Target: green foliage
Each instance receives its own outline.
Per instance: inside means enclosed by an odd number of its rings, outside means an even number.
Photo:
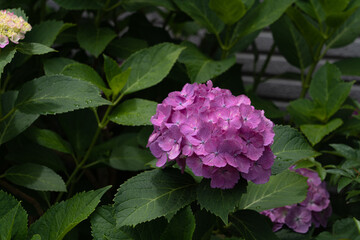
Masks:
[[[156,112],[157,103],[152,101],[141,99],[135,98],[123,102],[117,107],[114,110],[109,117],[110,120],[118,124],[132,126],[147,125],[151,125],[150,119]]]
[[[73,60],[68,58],[64,58],[58,57],[60,58],[52,58],[44,60],[44,64],[43,62],[44,67],[44,71],[45,75],[53,75],[60,74],[65,66],[69,65],[73,63],[75,63],[77,62]]]
[[[214,11],[223,22],[228,25],[231,25],[235,23],[243,17],[243,16],[246,12],[246,7],[242,1],[243,0],[232,0],[224,2],[225,1],[217,0],[210,0],[209,4],[210,8]]]
[[[333,226],[332,233],[326,232],[322,232],[314,239],[319,240],[348,239],[360,240],[360,235],[356,226],[354,219],[350,218],[344,218],[344,219],[337,220]]]
[[[232,189],[226,189],[210,188],[210,181],[203,179],[198,186],[197,191],[197,200],[201,207],[214,214],[218,216],[222,219],[225,224],[228,224],[228,214],[234,211],[236,206],[238,206],[242,195],[245,191],[244,187],[239,184]]]
[[[100,9],[102,6],[99,0],[81,0],[74,2],[71,0],[56,0],[54,1],[58,4],[63,8],[71,10],[75,10],[94,9]]]
[[[297,130],[292,128],[288,126],[278,126],[280,125],[274,127],[275,136],[274,139],[274,143],[271,147],[273,152],[276,157],[275,162],[272,168],[272,173],[275,174],[279,173],[290,167],[292,165],[297,161],[305,158],[314,157],[318,155],[312,148],[301,134]]]
[[[38,43],[19,43],[19,45],[15,49],[22,53],[28,55],[40,55],[55,51],[54,49],[50,48],[45,45]]]
[[[27,214],[21,205],[16,199],[4,192],[0,190],[0,239],[8,239],[21,240],[26,238],[27,234]]]
[[[285,171],[275,176],[271,176],[269,182],[262,184],[255,184],[250,182],[247,188],[247,192],[241,196],[238,206],[241,209],[249,209],[253,210],[260,211],[283,206],[290,205],[301,202],[306,198],[308,186],[306,182],[306,178],[294,172]]]
[[[7,64],[11,62],[11,61],[15,55],[16,51],[16,48],[9,46],[8,47],[2,50],[0,56],[0,77],[2,73],[4,68]]]
[[[154,156],[147,150],[142,149],[137,146],[125,145],[121,145],[123,146],[115,146],[111,154],[108,162],[110,166],[114,168],[119,170],[130,171],[137,171],[144,170],[149,168],[146,164],[153,160],[154,160]]]
[[[29,232],[29,236],[33,236],[35,234],[39,234],[42,240],[59,240],[63,239],[68,232],[78,224],[87,218],[94,211],[96,207],[99,203],[101,198],[104,194],[110,187],[106,187],[93,191],[85,192],[77,194],[72,198],[54,205],[42,216],[34,223],[30,227]]]
[[[134,225],[154,219],[168,214],[177,211],[188,204],[195,200],[195,183],[191,176],[186,174],[182,174],[177,170],[173,169],[157,170],[146,171],[130,179],[121,186],[114,199],[116,211],[117,226]]]
[[[334,65],[340,70],[343,75],[360,76],[360,71],[357,67],[360,63],[360,58],[348,58],[350,59],[345,59],[335,62]]]
[[[8,169],[5,173],[6,179],[13,183],[27,188],[36,190],[41,191],[52,191],[65,192],[66,188],[65,184],[61,177],[49,168],[41,165],[30,163],[25,164],[16,165]]]

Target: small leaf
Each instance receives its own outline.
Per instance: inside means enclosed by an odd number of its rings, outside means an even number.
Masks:
[[[154,156],[149,152],[149,150],[142,149],[136,146],[130,146],[122,145],[120,146],[115,146],[110,156],[109,163],[110,166],[116,169],[126,171],[137,171],[144,170],[149,168],[146,164],[153,160],[154,160]]]
[[[116,211],[117,226],[134,225],[154,219],[163,216],[180,209],[194,201],[196,196],[195,191],[195,183],[191,176],[185,174],[181,174],[179,170],[173,169],[167,169],[161,170],[157,169],[150,171],[144,172],[130,179],[120,186],[120,188],[114,199]]]
[[[233,189],[228,189],[210,188],[210,181],[203,179],[198,186],[197,191],[197,200],[201,207],[221,218],[225,224],[228,224],[228,214],[234,211],[236,206],[239,204],[241,197],[245,190],[240,184],[236,185]]]
[[[209,6],[225,24],[230,25],[231,25],[235,23],[243,17],[246,12],[246,8],[242,0],[229,0],[225,2],[226,1],[220,0],[210,0]]]
[[[115,32],[112,30],[108,28],[97,28],[94,26],[90,24],[87,24],[79,26],[77,36],[78,41],[81,47],[82,48],[87,51],[94,55],[96,58],[104,51],[106,47],[116,36]]]
[[[57,4],[63,8],[70,10],[76,10],[97,9],[101,9],[102,7],[103,6],[99,3],[102,1],[92,0],[78,0],[75,2],[71,0],[54,0]]]
[[[359,240],[359,232],[355,223],[354,222],[353,218],[344,218],[336,221],[333,226],[332,233],[326,232],[325,231],[320,233],[315,239],[316,240],[324,240],[345,239],[350,239]]]
[[[170,239],[175,240],[192,239],[193,234],[195,229],[195,218],[189,206],[188,206],[176,213],[167,226],[164,232],[161,236],[160,240],[166,240]]]
[[[66,192],[66,187],[64,182],[61,177],[52,170],[51,169],[41,165],[30,163],[25,164],[16,165],[8,169],[5,173],[6,179],[13,183],[27,188],[36,190],[41,191],[47,191]]]
[[[294,172],[289,171],[285,171],[275,176],[271,176],[269,182],[262,184],[256,184],[249,182],[246,193],[241,196],[240,202],[238,206],[241,209],[250,209],[258,211],[258,212],[274,208],[290,205],[301,202],[306,199],[308,184],[307,186],[306,178]]]
[[[275,136],[274,139],[274,143],[271,147],[273,152],[276,157],[274,164],[272,168],[272,173],[275,174],[279,173],[290,167],[292,165],[297,161],[305,158],[314,157],[318,155],[318,153],[314,151],[303,136],[296,129],[286,126],[278,125],[274,127]]]
[[[103,55],[104,59],[104,70],[106,77],[107,82],[110,83],[113,78],[117,75],[121,73],[120,65],[114,60],[111,58],[105,55]]]
[[[209,5],[209,0],[194,0],[190,1],[178,0],[174,0],[174,1],[178,7],[192,18],[198,23],[203,26],[206,27],[209,32],[217,34],[220,34],[224,27],[224,24],[210,8]]]
[[[30,226],[29,233],[30,236],[36,233],[40,235],[42,240],[59,240],[63,239],[66,234],[79,223],[88,218],[88,217],[95,209],[104,193],[111,187],[109,186],[93,191],[80,193],[69,199],[63,202],[58,203],[54,205],[42,216],[34,223]]]
[[[342,120],[338,118],[332,120],[326,124],[309,124],[301,125],[300,128],[301,130],[313,146],[320,142],[324,137],[335,130],[343,124]]]
[[[23,42],[25,43],[19,43],[16,48],[18,51],[24,54],[29,55],[40,55],[45,54],[51,52],[55,52],[56,50],[39,43],[29,43]]]
[[[162,81],[170,71],[179,56],[181,52],[184,48],[170,43],[162,43],[146,49],[141,50],[135,53],[128,58],[121,66],[122,73],[123,72],[130,67],[132,69],[128,80],[123,90],[123,94],[128,94],[144,89],[148,88]]]
[[[22,207],[19,201],[16,200],[13,196],[9,195],[1,190],[0,191],[0,239],[8,239],[21,240],[26,239],[27,233],[27,213]]]
[[[94,107],[109,104],[109,102],[100,96],[100,91],[96,86],[81,80],[71,78],[66,76],[56,75],[44,76],[25,83],[19,92],[16,102],[16,106],[21,112],[35,114],[52,114],[61,113],[83,108]]]
[[[12,9],[5,9],[8,11],[14,14],[19,17],[21,17],[26,21],[28,21],[28,18],[25,12],[20,8],[14,8]]]
[[[230,228],[235,235],[240,236],[247,240],[280,240],[273,232],[269,221],[267,217],[260,214],[254,211],[246,210],[242,210],[230,215],[229,218],[232,224]]]
[[[53,75],[60,74],[64,68],[66,66],[73,63],[76,63],[76,61],[72,60],[73,59],[58,57],[60,58],[55,58],[45,59],[43,65],[44,63],[44,69],[45,75]]]
[[[70,144],[63,139],[56,133],[50,130],[45,129],[41,129],[34,127],[33,127],[29,129],[25,133],[27,137],[40,145],[60,152],[72,154],[73,152]]]
[[[11,62],[11,61],[15,55],[17,49],[11,46],[7,46],[7,47],[1,50],[0,55],[0,77],[2,73],[4,69],[4,68],[7,64]]]
[[[38,234],[36,234],[32,236],[31,239],[32,240],[41,240],[41,236]]]
[[[223,60],[217,61],[213,60],[209,58],[204,55],[198,50],[196,46],[190,43],[183,43],[182,45],[186,46],[186,48],[180,56],[178,61],[185,64],[191,82],[203,83],[210,79],[211,79],[221,74],[227,70],[237,62],[235,56]]]
[[[131,68],[128,68],[123,72],[113,77],[109,83],[110,88],[112,89],[114,97],[115,96],[117,96],[124,87],[125,86],[127,82],[131,72]]]
[[[110,114],[109,119],[114,122],[118,124],[132,126],[147,125],[151,125],[150,119],[156,112],[156,108],[158,103],[152,101],[141,99],[135,98],[126,101],[122,103],[114,109],[114,111]]]

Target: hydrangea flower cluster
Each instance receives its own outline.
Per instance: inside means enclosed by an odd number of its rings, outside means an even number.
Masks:
[[[276,231],[282,228],[284,224],[285,224],[296,232],[303,233],[307,232],[312,223],[317,227],[321,226],[326,227],[327,223],[327,219],[331,216],[332,210],[329,198],[329,194],[326,188],[325,182],[322,182],[317,173],[311,170],[303,168],[294,170],[298,173],[308,178],[307,183],[309,187],[306,199],[301,203],[283,207],[267,210],[260,213],[267,216],[268,216],[274,224],[273,227],[273,231]]]
[[[5,46],[9,44],[9,40],[14,43],[17,44],[20,39],[24,39],[24,37],[25,33],[31,30],[31,25],[27,22],[20,16],[20,17],[17,16],[13,13],[6,10],[1,10],[0,13],[0,48],[4,48]]]
[[[267,182],[271,174],[271,167],[274,161],[274,156],[270,148],[274,138],[273,123],[264,116],[264,111],[255,109],[251,104],[250,99],[244,95],[233,96],[229,90],[213,87],[213,82],[209,81],[205,84],[186,84],[181,91],[171,92],[165,100],[157,106],[157,113],[150,119],[155,128],[149,139],[148,146],[153,154],[158,160],[156,165],[161,168],[169,161],[175,160],[183,170],[187,164],[195,175],[211,179],[211,188],[232,189],[241,177],[259,184]]]

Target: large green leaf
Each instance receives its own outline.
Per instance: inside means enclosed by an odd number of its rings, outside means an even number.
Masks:
[[[160,217],[175,212],[195,200],[196,196],[195,192],[196,184],[191,176],[185,174],[181,174],[179,170],[173,169],[169,169],[161,170],[158,169],[150,171],[144,172],[130,179],[121,186],[114,199],[115,203],[116,211],[117,226],[134,225]]]
[[[62,21],[48,20],[49,21],[44,21],[34,26],[33,26],[32,30],[28,33],[26,35],[25,41],[28,42],[33,43],[33,42],[42,44],[49,47],[53,44],[56,38],[61,32],[70,27],[74,26],[73,24],[63,23]]]
[[[41,191],[50,191],[65,192],[66,188],[65,184],[62,178],[51,169],[47,167],[41,165],[30,163],[25,163],[27,164],[16,165],[8,169],[5,173],[6,179],[13,183],[27,188],[36,190]]]
[[[233,189],[228,189],[210,188],[210,180],[203,179],[201,183],[198,185],[197,192],[197,200],[201,207],[214,214],[220,217],[226,225],[228,222],[228,214],[234,211],[236,206],[239,204],[241,197],[245,190],[240,184],[236,185]]]
[[[285,15],[273,24],[271,26],[272,33],[276,44],[279,50],[289,63],[299,68],[304,69],[312,63],[312,59],[311,55],[310,50],[304,38],[286,15]]]
[[[74,2],[73,0],[54,0],[58,5],[66,9],[71,10],[76,10],[95,9],[100,9],[102,6],[101,1],[95,0],[78,0]]]
[[[277,20],[295,0],[266,0],[249,10],[248,10],[247,14],[243,17],[239,23],[235,25],[235,28],[233,32],[232,41],[236,40],[240,38],[263,28],[271,24]]]
[[[109,165],[114,168],[119,170],[128,171],[137,171],[144,170],[150,168],[146,164],[155,159],[148,149],[143,149],[136,146],[132,146],[122,145],[120,146],[115,146],[111,153],[109,160]]]
[[[40,55],[56,51],[56,50],[49,47],[45,45],[38,43],[29,43],[23,42],[25,43],[19,43],[19,45],[17,45],[16,49],[20,52],[27,55]]]
[[[175,240],[179,240],[192,239],[193,234],[195,229],[195,218],[191,210],[190,206],[187,206],[187,207],[181,210],[177,213],[175,215],[171,220],[166,228],[164,232],[161,236],[160,240],[166,240],[170,239]]]
[[[174,1],[180,9],[191,17],[197,22],[201,25],[207,28],[208,31],[212,33],[220,34],[220,33],[224,27],[224,23],[218,18],[214,11],[211,10],[209,6],[209,1],[211,0],[194,0],[190,1],[184,0],[174,0]]]
[[[44,63],[44,69],[45,75],[53,75],[60,74],[64,67],[70,64],[75,63],[77,62],[73,60],[72,59],[59,57],[60,58],[55,58],[45,59],[43,65]]]
[[[25,133],[28,138],[42,146],[58,151],[71,154],[73,153],[71,146],[68,142],[61,138],[57,133],[47,129],[40,129],[35,127],[31,127],[33,128],[28,129]]]
[[[230,0],[226,1],[220,0],[210,0],[209,6],[218,16],[225,24],[230,25],[231,25],[237,22],[246,12],[246,7],[242,0]]]
[[[179,58],[179,62],[184,63],[187,69],[187,72],[192,83],[193,82],[203,83],[208,80],[213,78],[221,74],[227,70],[237,62],[235,56],[222,60],[216,61],[207,57],[198,50],[196,46],[190,43],[182,43],[186,48],[182,53]]]
[[[91,24],[87,24],[79,26],[77,36],[78,41],[81,47],[92,54],[96,57],[97,57],[104,51],[106,47],[116,36],[115,32],[112,30],[108,28],[97,28]]]
[[[146,49],[141,50],[135,53],[128,58],[121,66],[121,70],[124,71],[129,68],[131,68],[131,72],[128,80],[123,90],[123,94],[129,94],[152,86],[162,81],[170,71],[173,65],[179,56],[181,52],[184,48],[180,46],[169,43],[163,43]]]
[[[341,73],[337,67],[331,64],[327,63],[319,69],[315,74],[310,84],[309,93],[313,100],[317,108],[317,118],[322,121],[326,121],[334,114],[338,111],[348,96],[352,87],[353,83],[347,83],[341,80]]]
[[[285,171],[275,176],[271,176],[269,182],[262,184],[256,184],[249,182],[246,193],[242,195],[239,205],[238,205],[240,209],[248,209],[255,210],[259,212],[264,210],[290,205],[301,202],[306,198],[308,185],[307,186],[306,178],[294,172],[289,171]]]
[[[334,63],[335,66],[340,70],[342,75],[356,76],[360,76],[360,70],[358,67],[360,64],[360,58],[346,58],[348,59],[343,59]]]
[[[11,46],[7,46],[7,47],[1,50],[0,57],[0,77],[2,73],[5,66],[9,63],[10,63],[14,56],[15,56],[16,50],[15,48]]]
[[[94,240],[132,240],[133,238],[128,235],[128,233],[119,228],[116,227],[116,221],[114,211],[115,209],[110,205],[106,205],[98,208],[96,210],[92,216],[91,219],[91,223],[92,235],[94,238]]]
[[[343,124],[342,120],[338,118],[332,120],[326,124],[305,124],[300,126],[301,130],[313,146],[320,142],[324,137],[335,130]]]
[[[279,173],[283,171],[292,165],[297,161],[306,158],[313,157],[318,155],[318,153],[314,151],[303,136],[295,129],[288,126],[284,126],[278,125],[274,127],[275,136],[274,139],[274,143],[271,147],[273,152],[276,157],[274,164],[272,168],[272,173],[275,174]]]
[[[110,114],[109,119],[114,122],[121,125],[133,126],[146,125],[151,125],[150,119],[156,112],[156,108],[158,103],[152,101],[136,98],[125,101],[115,108],[113,112]]]
[[[10,140],[22,132],[30,126],[39,116],[38,114],[31,114],[20,112],[19,110],[15,110],[15,112],[6,119],[0,123],[0,144],[4,143]],[[15,102],[18,95],[18,91],[8,91],[1,95],[1,101],[2,117],[9,113],[14,107]]]
[[[343,239],[360,240],[359,232],[355,223],[353,219],[351,218],[345,218],[337,220],[333,226],[332,233],[328,232],[322,232],[314,239],[317,240],[332,240],[336,239],[337,240]]]
[[[27,214],[20,204],[15,198],[0,190],[0,239],[9,240],[7,239],[21,240],[26,239],[27,233]]]
[[[61,113],[83,108],[95,107],[103,105],[111,103],[100,96],[100,91],[96,86],[84,81],[65,76],[57,75],[53,75],[51,76],[44,76],[25,83],[19,92],[15,107],[21,111],[21,112],[35,114],[52,114]]]
[[[30,227],[29,232],[29,236],[36,234],[40,235],[42,240],[59,240],[63,239],[66,234],[79,223],[88,218],[88,217],[95,209],[104,193],[111,187],[109,186],[93,191],[80,193],[69,199],[63,202],[58,203],[54,205],[42,216],[34,223]]]
[[[230,215],[229,218],[232,224],[229,228],[236,236],[240,236],[247,240],[279,240],[279,238],[272,232],[271,225],[268,218],[254,211],[246,210],[242,210]]]

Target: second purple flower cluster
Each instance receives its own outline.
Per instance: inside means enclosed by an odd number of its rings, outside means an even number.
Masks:
[[[267,216],[268,216],[274,224],[273,227],[273,231],[276,231],[282,228],[284,224],[296,232],[303,233],[307,232],[312,223],[317,227],[321,226],[326,227],[328,218],[330,217],[332,210],[330,203],[328,191],[326,189],[325,182],[322,182],[317,173],[311,170],[303,168],[294,170],[298,173],[308,178],[307,183],[309,187],[306,199],[301,203],[283,207],[267,210],[260,213]]]
[[[150,119],[155,128],[147,143],[152,153],[158,160],[156,165],[161,168],[166,162],[175,160],[183,170],[187,164],[195,175],[211,179],[211,188],[233,188],[240,178],[240,176],[255,183],[264,183],[268,181],[271,174],[271,167],[274,161],[274,156],[270,148],[274,138],[273,123],[264,116],[264,111],[257,110],[252,106],[249,98],[244,95],[233,96],[229,90],[213,87],[212,82],[208,80],[207,84],[186,84],[181,91],[172,92],[157,108],[156,114]]]

